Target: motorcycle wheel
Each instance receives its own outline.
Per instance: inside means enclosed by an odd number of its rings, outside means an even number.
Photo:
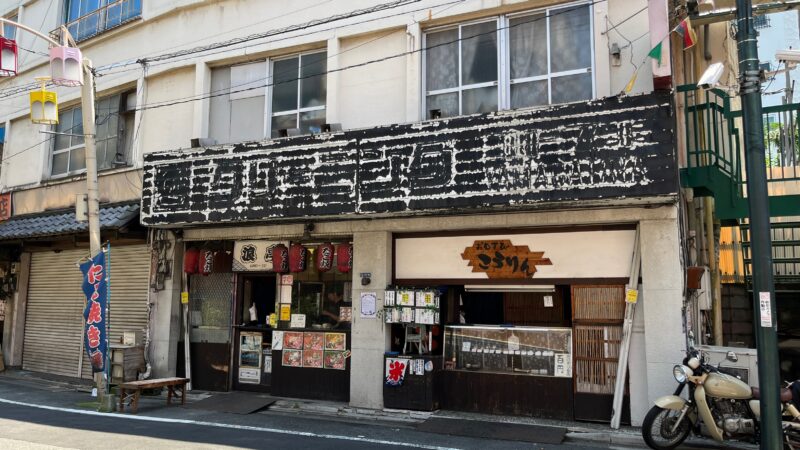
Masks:
[[[651,448],[657,450],[670,450],[675,448],[683,442],[688,436],[691,430],[691,426],[687,417],[685,417],[674,431],[671,430],[680,415],[680,411],[664,409],[654,405],[648,413],[645,418],[642,425],[642,435],[647,445]]]

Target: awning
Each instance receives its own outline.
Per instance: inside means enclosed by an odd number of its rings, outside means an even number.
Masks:
[[[69,209],[42,213],[15,216],[0,224],[0,240],[6,240],[28,238],[34,238],[74,234],[88,231],[88,222],[77,222],[74,209]],[[101,230],[113,230],[121,228],[127,225],[139,215],[139,203],[112,204],[100,207],[100,220]]]

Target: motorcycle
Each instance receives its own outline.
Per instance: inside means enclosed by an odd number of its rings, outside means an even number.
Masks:
[[[659,398],[643,420],[642,435],[647,445],[654,450],[668,450],[678,446],[692,433],[709,436],[719,442],[731,440],[759,442],[760,405],[758,388],[752,388],[740,379],[721,368],[706,363],[703,353],[691,348],[682,364],[674,366],[673,375],[679,384],[674,394]],[[800,379],[781,389],[780,398],[783,408],[784,449],[800,450]],[[728,352],[727,359],[734,362],[738,359],[734,352]],[[687,386],[689,391],[688,399],[681,398],[681,394]]]

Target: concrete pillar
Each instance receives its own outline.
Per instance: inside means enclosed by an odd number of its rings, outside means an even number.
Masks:
[[[27,308],[28,290],[28,286],[30,271],[31,254],[26,252],[21,254],[20,259],[20,270],[17,281],[17,290],[14,296],[14,302],[10,319],[7,316],[6,320],[10,322],[11,331],[10,338],[4,353],[5,361],[7,366],[21,366],[23,359],[23,343]]]
[[[176,372],[178,342],[180,331],[180,306],[181,276],[183,256],[183,241],[174,239],[172,234],[168,233],[174,249],[172,265],[172,275],[164,281],[164,289],[157,291],[151,289],[150,300],[152,307],[150,325],[151,342],[149,351],[150,363],[152,367],[152,377],[157,378],[175,376]]]
[[[417,122],[423,120],[426,116],[421,114],[422,108],[421,104],[424,93],[420,91],[422,86],[421,70],[422,66],[421,52],[413,52],[422,48],[422,33],[419,21],[407,26],[406,34],[407,36],[407,51],[414,53],[409,53],[406,57],[406,122]]]
[[[378,318],[372,319],[360,319],[360,293],[365,292],[376,292],[379,305],[382,304],[385,288],[392,280],[392,236],[390,232],[378,231],[355,233],[353,237],[354,250],[353,285],[353,315],[351,349],[350,404],[356,407],[383,409],[382,393],[384,370],[383,354],[388,347],[388,331],[383,321]],[[371,272],[371,282],[363,287],[359,273]]]
[[[645,373],[634,371],[632,362],[631,378],[647,375],[647,398],[632,398],[632,414],[635,410],[634,423],[640,423],[642,419],[641,412],[649,408],[657,397],[670,394],[675,390],[676,383],[672,375],[672,367],[685,357],[685,337],[683,329],[682,310],[684,271],[680,257],[680,239],[678,219],[667,219],[663,220],[649,220],[640,222],[642,254],[642,289],[641,314],[644,325],[645,363],[638,362],[634,365],[640,370],[644,365]]]
[[[340,71],[328,73],[327,76],[326,104],[326,123],[341,123],[340,106],[339,94],[340,90]],[[341,47],[339,38],[334,37],[327,40],[327,71],[335,70],[340,68],[340,59]],[[347,128],[344,123],[342,128]]]

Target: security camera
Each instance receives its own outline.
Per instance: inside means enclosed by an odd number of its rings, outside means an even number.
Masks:
[[[714,87],[718,84],[721,77],[724,71],[724,66],[722,62],[717,62],[708,66],[700,78],[697,83],[698,87],[706,89]]]
[[[788,50],[780,50],[775,53],[776,60],[781,61],[787,62],[796,63],[800,62],[800,50],[786,49]]]

